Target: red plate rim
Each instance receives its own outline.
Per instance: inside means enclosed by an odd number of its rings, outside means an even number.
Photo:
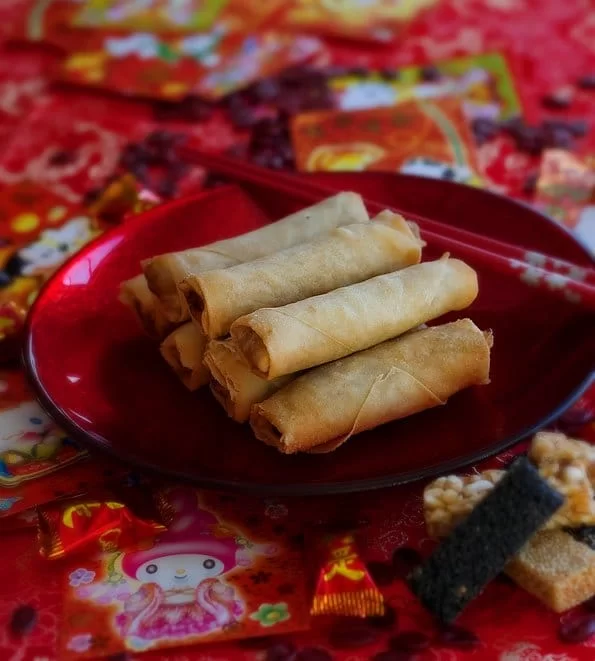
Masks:
[[[207,488],[221,489],[268,495],[296,496],[353,493],[396,486],[424,479],[477,463],[507,449],[556,420],[583,395],[595,381],[595,366],[570,394],[540,420],[489,448],[440,464],[439,469],[435,466],[399,474],[346,482],[297,484],[255,484],[238,481],[192,475],[178,470],[162,470],[154,465],[124,451],[117,451],[105,443],[105,438],[84,430],[58,405],[44,387],[37,372],[36,361],[32,344],[32,323],[37,306],[41,304],[46,289],[53,280],[62,276],[72,264],[99,245],[109,240],[122,229],[119,225],[96,238],[61,265],[41,289],[31,308],[25,324],[25,337],[22,349],[22,360],[26,376],[42,407],[75,441],[151,473],[166,475]],[[432,180],[441,186],[463,188],[478,194],[496,197],[509,205],[522,207],[526,211],[538,216],[573,241],[589,259],[594,260],[591,251],[567,229],[528,204],[488,191],[480,190],[450,182]],[[186,205],[190,199],[202,197],[204,192],[167,203],[158,207],[160,213],[169,208]],[[149,210],[131,221],[140,221],[155,210]],[[421,179],[412,175],[396,175],[401,178]]]

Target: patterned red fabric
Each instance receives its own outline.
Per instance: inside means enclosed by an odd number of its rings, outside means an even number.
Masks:
[[[385,566],[396,547],[410,547],[423,553],[432,545],[424,531],[421,502],[422,483],[406,487],[356,496],[318,499],[314,506],[320,518],[340,514],[370,522],[360,531],[368,542],[362,553],[387,579],[381,587],[387,601],[397,612],[397,625],[370,627],[363,633],[350,621],[315,618],[311,632],[283,638],[146,653],[143,658],[176,661],[336,659],[364,661],[388,649],[389,639],[401,631],[420,631],[432,645],[414,655],[377,656],[379,660],[412,658],[422,661],[454,661],[467,658],[507,661],[586,661],[595,658],[595,639],[575,645],[559,640],[559,625],[577,618],[583,610],[557,616],[510,582],[495,581],[461,619],[459,624],[479,639],[469,650],[443,644],[429,617],[396,574]],[[333,63],[368,66],[396,66],[489,51],[503,51],[509,58],[528,120],[536,122],[556,112],[544,110],[541,97],[588,74],[595,74],[595,13],[591,0],[444,0],[410,26],[397,47],[381,48],[342,43],[332,44]],[[96,140],[121,140],[132,127],[151,120],[143,105],[121,101],[116,119],[105,101],[103,118],[93,97],[56,91],[43,98],[54,56],[43,51],[12,49],[0,54],[0,170],[15,176],[1,175],[0,186],[12,183],[41,152],[52,128],[35,122],[44,104],[55,104],[66,112],[75,98],[80,113],[91,112],[89,120],[102,128],[94,134]],[[0,620],[4,623],[0,635],[0,658],[27,661],[56,660],[61,616],[61,565],[42,561],[37,554],[33,531],[22,524],[0,532]],[[313,503],[265,500],[260,503],[262,516],[274,519],[282,526],[295,526],[312,515]],[[217,117],[191,131],[198,146],[211,149],[227,147],[243,137]],[[6,626],[18,604],[33,605],[39,615],[36,624],[28,635],[17,635]],[[562,115],[595,119],[595,91],[578,90],[571,111]],[[4,0],[0,13],[2,24],[27,3],[22,0]],[[83,191],[78,171],[67,185],[76,203]],[[499,175],[513,180],[520,166],[517,157],[505,159],[507,171]],[[484,464],[497,467],[507,463],[514,454],[510,451]],[[586,152],[595,150],[595,130],[580,148]],[[595,443],[595,423],[578,432]],[[595,408],[595,392],[583,405]],[[470,635],[458,643],[469,648]],[[86,154],[93,164],[92,146]]]

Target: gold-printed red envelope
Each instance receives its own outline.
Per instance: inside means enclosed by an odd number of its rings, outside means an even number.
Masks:
[[[481,185],[472,134],[458,99],[447,98],[433,101],[412,100],[394,107],[377,108],[363,111],[306,113],[295,117],[291,127],[297,167],[303,171],[353,171],[374,170],[398,172],[436,178],[449,179],[473,185]]]

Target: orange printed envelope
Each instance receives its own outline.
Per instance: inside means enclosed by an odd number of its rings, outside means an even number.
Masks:
[[[243,500],[241,509],[235,497],[197,491],[189,487],[173,487],[157,494],[158,505],[172,518],[167,530],[155,540],[130,548],[111,549],[92,556],[81,554],[62,566],[65,573],[64,616],[61,628],[61,659],[97,658],[127,651],[136,652],[256,637],[280,635],[309,628],[309,602],[304,561],[300,544],[295,543],[284,525],[264,514],[262,501]],[[280,503],[280,513],[283,517],[288,509]]]
[[[411,20],[423,10],[435,4],[437,0],[289,0],[283,19],[284,24],[294,29],[366,41],[387,42],[393,40]]]
[[[472,133],[457,99],[441,99],[432,101],[413,100],[396,106],[353,112],[326,112],[301,114],[294,118],[291,129],[297,167],[303,171],[352,171],[377,170],[398,172],[436,178],[449,179],[473,185],[481,184]]]
[[[75,26],[129,30],[145,30],[153,32],[187,32],[208,30],[225,4],[227,0],[87,0],[72,21]]]

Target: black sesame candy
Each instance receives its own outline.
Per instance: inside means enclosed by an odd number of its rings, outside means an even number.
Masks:
[[[514,462],[504,477],[487,497],[476,506],[467,519],[458,525],[422,566],[415,569],[409,577],[410,587],[427,609],[436,615],[441,622],[453,622],[467,604],[480,594],[486,585],[503,570],[508,560],[516,554],[538,529],[542,527],[563,504],[564,498],[546,482],[528,460],[523,457]]]

